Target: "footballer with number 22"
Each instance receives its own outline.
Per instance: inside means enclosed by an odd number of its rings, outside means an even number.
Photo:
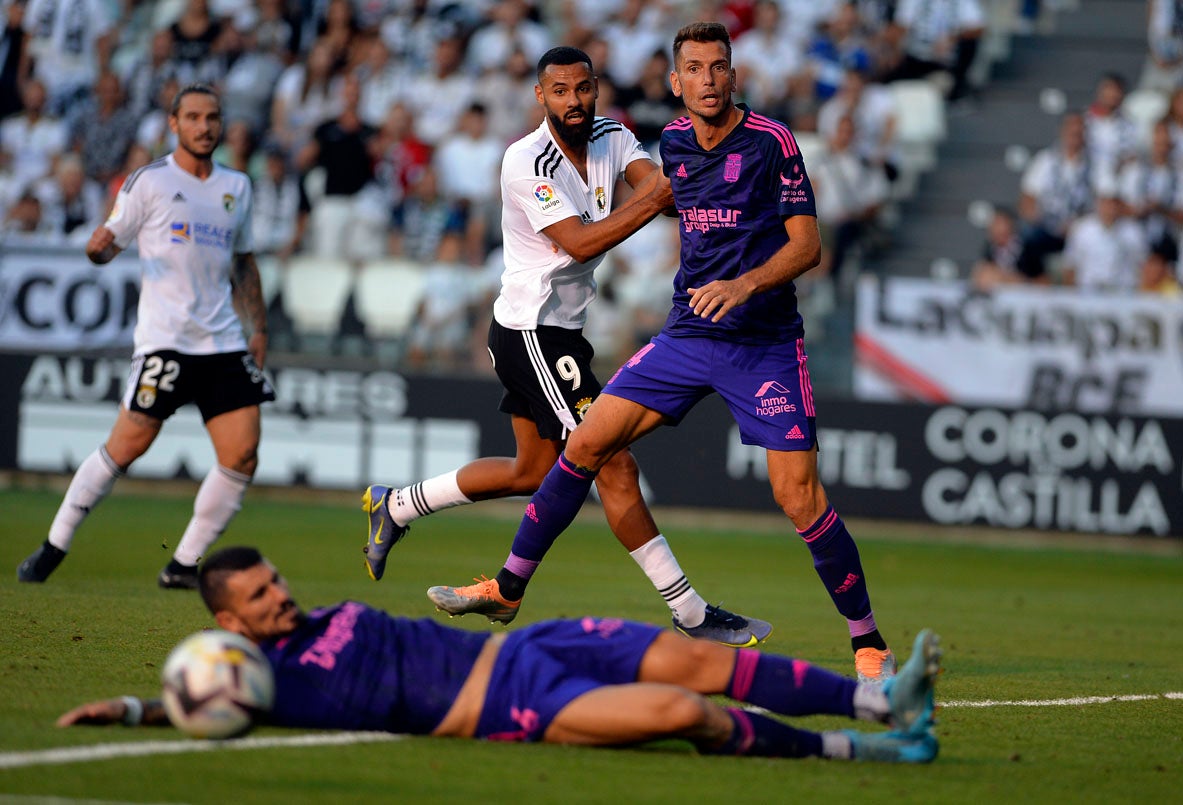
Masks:
[[[197,404],[216,453],[216,462],[199,487],[191,519],[169,564],[159,573],[158,584],[165,588],[197,588],[197,561],[219,537],[238,510],[257,466],[261,403],[275,398],[261,370],[267,349],[267,320],[251,238],[251,184],[248,175],[213,162],[212,155],[221,138],[223,125],[220,99],[214,89],[195,83],[177,92],[167,120],[179,143],[172,153],[141,168],[126,178],[108,220],[93,232],[85,250],[92,263],[107,264],[135,240],[142,270],[132,366],[115,423],[105,444],[90,453],[76,470],[44,543],[17,568],[20,582],[44,582],[64,558],[83,519],[108,495],[114,484],[153,443],[165,421],[185,402]]]

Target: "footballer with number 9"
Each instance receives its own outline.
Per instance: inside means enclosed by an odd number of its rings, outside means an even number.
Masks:
[[[239,509],[257,465],[261,403],[276,398],[262,371],[267,345],[267,320],[251,238],[251,184],[248,176],[211,160],[223,130],[220,98],[211,87],[195,83],[178,91],[167,120],[179,143],[172,153],[135,171],[124,182],[108,220],[94,231],[85,250],[90,261],[104,265],[136,241],[142,272],[132,365],[116,421],[106,442],[81,461],[42,545],[17,568],[21,582],[44,582],[69,551],[78,526],[157,437],[164,422],[184,403],[197,404],[216,453],[216,463],[199,487],[191,519],[168,565],[158,575],[161,588],[197,588],[197,561],[218,538]]]
[[[366,730],[503,741],[619,746],[666,738],[685,738],[705,754],[830,758],[925,764],[936,758],[939,743],[933,733],[934,689],[942,653],[938,637],[926,628],[916,635],[913,654],[897,675],[882,684],[859,682],[798,659],[689,638],[669,629],[613,618],[549,620],[497,635],[445,627],[431,620],[395,616],[352,600],[304,613],[293,600],[283,577],[255,548],[234,546],[214,553],[202,564],[199,577],[202,598],[220,628],[256,643],[273,670],[274,699],[259,720],[278,726],[319,729]],[[60,716],[57,725],[95,724],[164,725],[170,722],[161,703],[127,696],[84,704]],[[888,725],[888,731],[806,731],[762,713],[724,706],[706,697],[717,694],[785,716],[829,714]]]

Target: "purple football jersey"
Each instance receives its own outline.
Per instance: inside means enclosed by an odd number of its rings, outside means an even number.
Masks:
[[[790,283],[757,295],[715,324],[697,316],[689,309],[689,288],[698,288],[714,280],[733,279],[761,265],[789,241],[783,221],[797,215],[816,216],[814,196],[796,140],[785,124],[755,113],[741,105],[743,120],[709,152],[699,146],[689,117],[678,118],[664,129],[660,145],[663,169],[670,179],[681,224],[681,264],[674,282],[673,305],[663,331],[671,335],[695,335],[753,344],[785,343],[803,337],[802,320],[798,312],[794,285]]]
[[[276,686],[275,702],[269,721],[275,725],[313,728],[379,730],[417,734],[429,733],[443,718],[461,688],[489,634],[447,628],[428,619],[414,620],[391,615],[351,600],[332,607],[314,610],[293,634],[260,646],[273,667]]]

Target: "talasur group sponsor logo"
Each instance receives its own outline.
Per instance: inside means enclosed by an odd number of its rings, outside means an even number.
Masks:
[[[693,207],[679,211],[685,232],[699,231],[706,232],[712,229],[731,228],[737,227],[742,211],[734,209],[706,208]]]

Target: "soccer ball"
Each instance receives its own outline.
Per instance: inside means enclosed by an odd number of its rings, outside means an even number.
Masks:
[[[242,735],[252,727],[257,715],[269,711],[274,700],[274,682],[272,670],[266,658],[256,646],[244,637],[227,631],[211,630],[191,635],[175,647],[167,658],[162,672],[163,704],[169,719],[174,726],[191,737],[221,739]]]

